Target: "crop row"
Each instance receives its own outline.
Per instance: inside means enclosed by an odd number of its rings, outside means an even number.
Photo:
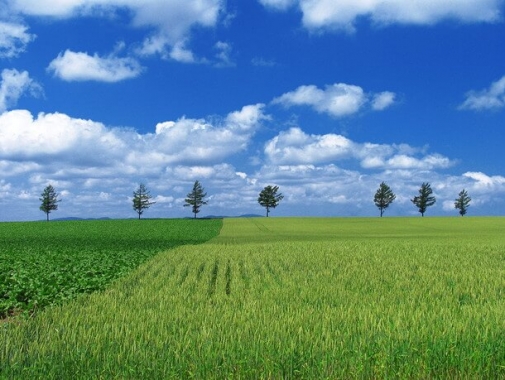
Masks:
[[[200,243],[216,235],[221,225],[221,221],[151,220],[139,221],[126,220],[122,221],[79,221],[51,223],[0,223],[0,239],[2,243],[0,247],[0,318],[15,313],[23,312],[31,313],[45,306],[75,298],[79,294],[105,289],[113,280],[122,276],[160,251],[189,243]]]

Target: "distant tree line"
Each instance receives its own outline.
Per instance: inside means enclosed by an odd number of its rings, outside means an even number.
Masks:
[[[421,186],[419,190],[419,194],[412,199],[411,200],[423,217],[429,207],[434,205],[437,202],[429,183],[425,181]],[[380,213],[380,217],[382,217],[384,212],[393,202],[396,198],[396,196],[388,185],[384,182],[382,182],[374,196],[374,202]],[[471,200],[466,190],[464,189],[458,194],[458,198],[454,201],[454,207],[459,210],[459,214],[463,216],[467,213]]]
[[[198,179],[194,184],[192,189],[187,195],[185,199],[184,207],[190,207],[195,219],[200,211],[202,206],[208,204],[206,198],[207,194]],[[268,217],[271,210],[277,207],[284,197],[279,191],[279,186],[268,185],[261,190],[258,197],[258,204],[266,209],[266,217]],[[132,203],[133,209],[138,215],[138,219],[141,219],[141,215],[155,203],[152,199],[150,192],[144,184],[140,182],[139,186],[133,193]],[[419,189],[419,194],[415,196],[411,200],[423,217],[429,207],[433,206],[436,202],[430,183],[424,182]],[[384,182],[382,182],[374,195],[374,204],[379,210],[381,218],[387,208],[394,202],[396,196],[390,187]],[[44,189],[39,200],[41,201],[40,210],[46,214],[46,220],[49,221],[49,214],[53,211],[58,211],[59,195],[55,190],[53,186],[49,184]],[[466,190],[464,188],[455,200],[454,205],[455,209],[458,209],[460,215],[463,216],[467,213],[471,200]]]

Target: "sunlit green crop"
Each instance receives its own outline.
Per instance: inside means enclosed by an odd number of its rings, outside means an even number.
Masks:
[[[105,290],[47,310],[26,321],[0,326],[0,378],[126,378],[271,379],[298,378],[313,379],[360,378],[504,378],[505,371],[505,218],[389,218],[375,219],[261,218],[257,219],[225,219],[221,235],[203,244],[182,246],[155,256]]]

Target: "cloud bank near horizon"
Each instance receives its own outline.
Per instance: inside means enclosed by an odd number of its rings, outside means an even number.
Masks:
[[[458,175],[445,173],[446,169],[457,164],[457,160],[404,144],[375,144],[371,142],[356,142],[337,134],[308,134],[300,126],[282,130],[265,142],[261,152],[254,152],[253,136],[263,128],[263,122],[272,122],[263,104],[247,105],[219,119],[191,119],[183,117],[177,120],[158,123],[152,133],[141,134],[130,128],[115,128],[90,120],[76,119],[62,113],[32,115],[26,110],[7,111],[0,115],[0,168],[3,174],[0,190],[0,196],[17,210],[23,205],[26,209],[19,212],[19,219],[36,219],[38,196],[46,184],[52,183],[64,197],[61,215],[74,216],[83,212],[90,217],[129,217],[131,193],[140,182],[146,182],[152,193],[162,201],[150,212],[152,216],[184,216],[183,200],[193,181],[200,180],[210,194],[209,213],[234,215],[261,212],[256,202],[259,191],[268,184],[278,184],[286,197],[280,210],[285,215],[303,214],[299,205],[310,204],[323,215],[374,215],[373,194],[380,182],[386,181],[398,195],[393,215],[415,215],[416,211],[409,200],[422,182],[430,181],[439,201],[435,214],[451,213],[447,206],[462,188],[467,189],[474,200],[475,209],[499,202],[505,191],[505,178],[478,172],[468,172]],[[232,164],[234,156],[259,156],[259,164],[239,166]]]

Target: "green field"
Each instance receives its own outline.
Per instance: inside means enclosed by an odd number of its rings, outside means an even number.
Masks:
[[[187,220],[106,220],[96,221],[9,223],[0,223],[0,320],[8,315],[23,313],[30,314],[52,304],[70,300],[81,294],[105,289],[113,280],[120,277],[161,251],[185,244],[201,243],[217,235],[222,225],[220,220],[204,220],[197,223]]]
[[[260,218],[255,219],[225,219],[220,235],[202,244],[182,245],[156,255],[102,291],[80,297],[73,301],[51,307],[29,319],[10,320],[0,325],[0,378],[199,378],[203,379],[244,378],[505,378],[505,218]]]

